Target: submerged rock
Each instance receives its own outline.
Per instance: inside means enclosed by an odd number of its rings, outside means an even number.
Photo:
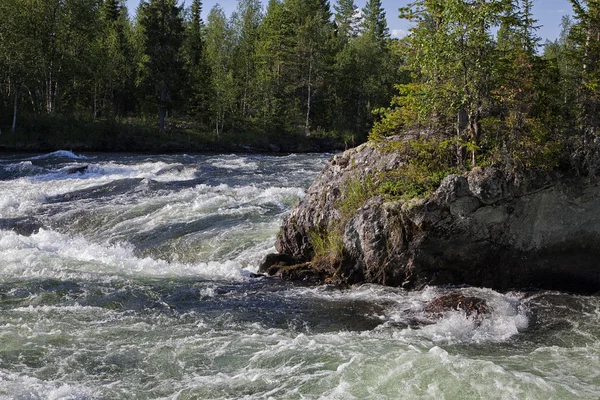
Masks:
[[[456,292],[452,292],[438,297],[430,301],[426,307],[425,311],[432,314],[440,314],[449,311],[464,311],[467,317],[472,315],[477,316],[484,314],[489,314],[490,310],[485,300],[474,296],[466,296]]]
[[[85,166],[71,167],[66,170],[67,175],[68,174],[75,174],[79,173],[83,174],[83,173],[87,172],[87,171],[89,167],[88,165],[83,165]]]
[[[600,180],[576,177],[564,172],[526,171],[517,179],[496,168],[475,169],[463,175],[452,175],[445,178],[436,192],[426,198],[407,202],[389,202],[375,195],[349,216],[344,216],[338,208],[350,182],[377,176],[378,171],[392,171],[405,161],[399,152],[381,150],[377,144],[368,143],[334,158],[307,192],[306,197],[284,220],[276,245],[278,252],[301,262],[310,262],[315,256],[314,232],[339,231],[343,242],[336,277],[346,283],[371,282],[414,289],[429,285],[457,285],[466,284],[504,290],[516,288],[537,288],[589,293],[598,292],[600,286]]]

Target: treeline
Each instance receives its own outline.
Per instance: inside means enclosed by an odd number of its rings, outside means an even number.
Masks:
[[[498,164],[506,166],[509,174],[528,167],[553,168],[559,166],[572,168],[583,174],[596,174],[600,166],[600,107],[600,0],[571,0],[574,17],[564,17],[560,39],[541,46],[537,33],[538,24],[532,13],[533,0],[482,0],[474,1],[452,0],[418,0],[400,9],[401,15],[414,23],[411,33],[402,43],[405,64],[403,68],[409,78],[400,85],[390,107],[383,111],[383,117],[373,129],[372,138],[409,131],[430,133],[404,145],[412,155],[415,167],[403,173],[410,182],[426,183],[433,175],[442,176],[444,172],[480,165]]]
[[[20,121],[52,115],[92,120],[153,119],[161,132],[171,121],[184,120],[218,136],[227,131],[283,132],[304,133],[335,131],[365,137],[375,119],[371,111],[389,104],[400,63],[399,42],[390,38],[380,0],[368,0],[364,9],[359,10],[352,0],[340,0],[332,10],[327,0],[270,0],[265,8],[258,0],[239,0],[235,13],[228,18],[218,5],[212,8],[205,23],[201,17],[202,1],[193,0],[187,9],[176,0],[142,0],[132,20],[122,0],[1,0],[0,8],[0,123],[18,133]]]

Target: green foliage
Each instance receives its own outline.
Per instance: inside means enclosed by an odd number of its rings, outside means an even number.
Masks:
[[[394,170],[381,172],[376,177],[379,182],[378,189],[379,193],[391,199],[401,199],[406,201],[416,197],[424,197],[436,190],[443,179],[449,174],[458,172],[454,160],[457,147],[464,147],[469,148],[474,145],[470,143],[457,143],[458,139],[450,140],[435,139],[421,139],[404,142],[399,141],[387,142],[384,151],[394,151],[401,152],[406,158],[406,162]]]
[[[177,4],[177,0],[150,0],[141,2],[139,10],[139,22],[143,30],[143,40],[145,61],[141,71],[143,84],[152,90],[148,98],[158,107],[158,127],[160,131],[164,131],[166,114],[177,100],[177,96],[184,72],[183,65],[184,65],[180,50],[184,39],[184,28],[182,10]]]
[[[340,258],[343,252],[343,233],[338,229],[331,229],[333,230],[315,231],[309,232],[309,236],[314,252],[314,259],[320,259],[322,262],[328,260],[331,262]]]
[[[339,201],[335,205],[335,207],[339,212],[344,225],[348,221],[355,212],[360,208],[371,198],[376,194],[376,186],[372,177],[368,176],[364,180],[356,179],[350,179],[345,183],[343,192]]]
[[[359,16],[353,1],[347,0],[339,8],[345,16],[345,34],[336,29],[328,0],[270,0],[264,14],[260,0],[239,0],[235,13],[230,18],[219,7],[212,9],[205,25],[201,15],[202,0],[186,2],[187,10],[176,0],[142,0],[134,18],[130,19],[124,0],[5,0],[0,2],[0,95],[0,123],[10,126],[13,119],[17,130],[20,115],[37,117],[57,113],[77,119],[149,118],[158,114],[158,129],[166,130],[170,120],[188,116],[218,137],[241,131],[293,135],[300,133],[312,135],[321,132],[350,132],[357,144],[364,139],[374,120],[370,110],[387,104],[392,93],[395,68],[389,56],[390,41],[379,1],[368,2],[364,19]]]
[[[596,1],[573,1],[577,23],[565,19],[562,36],[557,42],[547,44],[544,56],[537,54],[540,39],[536,34],[537,22],[532,16],[532,0],[493,0],[478,2],[418,0],[401,9],[401,16],[415,23],[411,35],[402,41],[401,48],[407,63],[403,68],[412,78],[396,85],[397,93],[389,107],[378,110],[380,117],[369,134],[369,140],[378,141],[385,137],[415,130],[426,133],[429,148],[422,152],[414,141],[403,141],[403,151],[414,155],[397,178],[382,184],[385,191],[394,194],[409,193],[408,197],[430,191],[447,171],[462,170],[478,165],[502,165],[515,173],[524,168],[556,168],[569,159],[579,172],[590,173],[600,151],[598,129],[599,124],[598,92],[600,85],[594,80],[600,58],[600,7]],[[431,165],[425,154],[448,154],[444,165]],[[443,151],[444,143],[453,143],[450,151]],[[492,36],[495,27],[499,27],[496,40]]]

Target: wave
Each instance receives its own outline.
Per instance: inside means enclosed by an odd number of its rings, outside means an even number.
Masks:
[[[170,262],[136,255],[135,249],[126,243],[106,244],[93,243],[81,236],[71,236],[40,228],[39,232],[26,237],[11,231],[3,231],[0,236],[0,280],[9,281],[17,279],[92,279],[121,277],[128,278],[152,277],[157,278],[180,278],[199,277],[210,279],[238,281],[246,279],[249,273],[243,271],[243,266],[241,262],[233,260],[214,261],[191,263]]]
[[[373,285],[363,285],[352,289],[343,291],[331,291],[326,288],[300,289],[290,292],[291,296],[297,297],[312,296],[330,301],[360,301],[379,306],[379,311],[373,312],[371,317],[378,320],[382,323],[373,331],[377,334],[389,334],[398,341],[408,344],[424,340],[432,346],[467,343],[501,343],[509,340],[527,329],[529,325],[529,311],[523,294],[518,292],[500,293],[490,289],[478,288],[469,288],[451,289],[465,296],[473,296],[485,300],[489,308],[489,313],[485,314],[467,316],[463,310],[450,310],[435,315],[426,311],[427,305],[434,299],[448,292],[449,288],[429,287],[423,290],[407,292],[401,289],[384,287]]]
[[[29,160],[38,160],[52,158],[65,158],[82,160],[83,159],[89,159],[90,157],[85,156],[76,154],[71,151],[63,150],[59,150],[50,153],[37,156],[29,158],[31,159]]]

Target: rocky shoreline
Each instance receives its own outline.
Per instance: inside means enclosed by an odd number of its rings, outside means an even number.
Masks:
[[[313,282],[372,283],[416,289],[429,285],[472,285],[502,290],[535,288],[584,293],[600,292],[600,180],[576,176],[563,171],[530,170],[513,177],[497,167],[476,168],[461,175],[449,175],[435,192],[423,198],[406,201],[389,201],[378,195],[371,197],[349,216],[343,216],[339,206],[347,194],[347,188],[351,181],[364,180],[382,171],[390,171],[406,162],[401,153],[387,150],[381,144],[368,143],[334,157],[308,191],[306,197],[284,220],[275,246],[279,254],[268,256],[261,268],[262,272],[288,279],[307,280]],[[339,232],[339,252],[323,256],[316,251],[318,233]]]

